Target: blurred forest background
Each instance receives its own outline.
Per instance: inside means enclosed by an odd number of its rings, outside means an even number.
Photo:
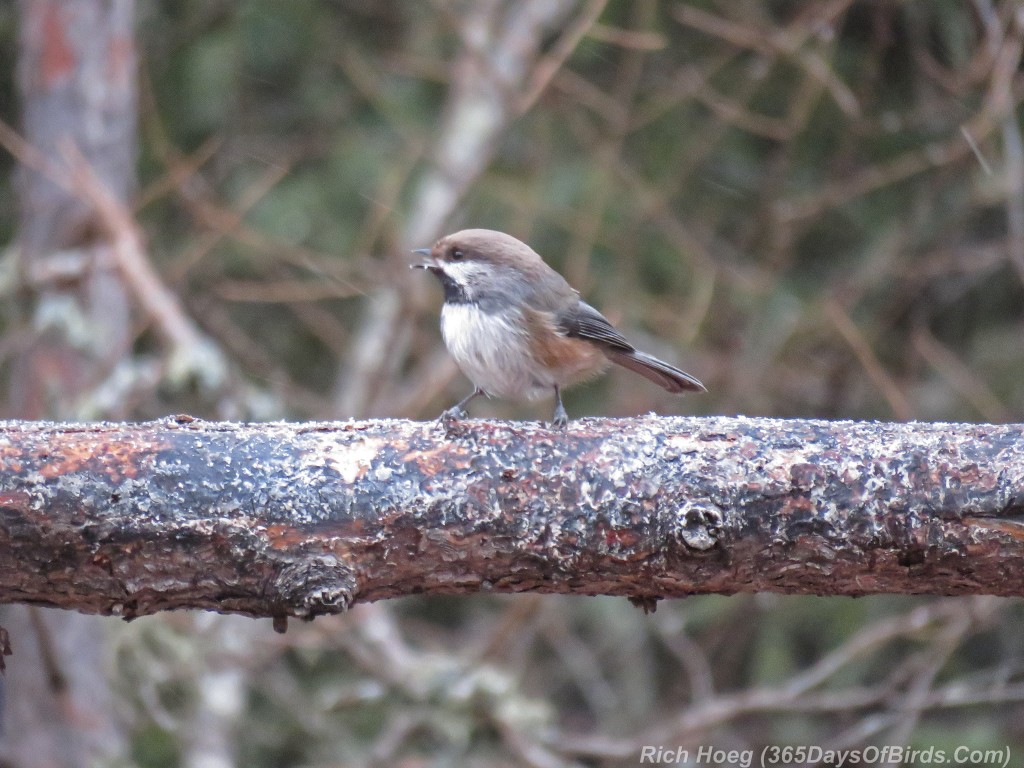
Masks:
[[[503,229],[527,241],[641,346],[699,376],[711,392],[679,399],[618,372],[567,394],[570,415],[711,413],[892,420],[1024,421],[1024,11],[1020,2],[989,0],[491,0],[379,2],[372,0],[22,0],[0,4],[0,409],[6,418],[141,419],[183,412],[210,419],[432,418],[470,388],[443,351],[436,325],[441,293],[429,277],[409,271],[410,250],[466,225]],[[1002,748],[1024,753],[1024,617],[1019,600],[794,598],[765,594],[666,601],[646,616],[624,600],[536,596],[408,599],[366,606],[275,635],[268,621],[186,614],[121,622],[14,606],[0,610],[16,649],[0,689],[0,767],[42,766],[611,766],[639,764],[641,745],[755,748],[770,744]],[[473,404],[475,415],[546,419],[550,405]]]

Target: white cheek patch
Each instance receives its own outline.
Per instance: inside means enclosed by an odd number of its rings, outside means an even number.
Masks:
[[[443,266],[443,270],[450,278],[463,287],[472,287],[485,272],[487,267],[479,262],[467,261],[461,261],[459,262],[446,262]]]

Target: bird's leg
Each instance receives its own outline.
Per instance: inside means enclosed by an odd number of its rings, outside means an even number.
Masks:
[[[450,408],[444,411],[440,418],[443,421],[447,421],[463,419],[467,417],[465,406],[476,398],[487,393],[482,389],[477,387],[472,393]]]
[[[556,402],[552,423],[554,427],[562,430],[566,429],[569,419],[568,415],[562,403],[559,385],[554,386]]]

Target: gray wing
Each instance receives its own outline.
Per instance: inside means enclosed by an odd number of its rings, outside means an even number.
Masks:
[[[583,301],[578,301],[571,309],[558,315],[559,328],[570,337],[575,337],[596,343],[611,361],[645,377],[670,392],[677,393],[687,391],[706,391],[704,385],[694,377],[675,367],[637,350],[611,324],[601,313]]]
[[[583,339],[594,342],[611,350],[626,352],[632,352],[636,350],[628,341],[600,312],[580,299],[574,307],[558,316],[558,326],[566,335]]]

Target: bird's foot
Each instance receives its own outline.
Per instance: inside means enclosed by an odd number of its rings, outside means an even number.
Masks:
[[[446,438],[453,439],[466,435],[471,429],[471,422],[469,421],[468,414],[461,406],[457,405],[444,411],[438,419],[438,424],[443,428]]]
[[[446,410],[440,415],[439,419],[444,425],[449,425],[468,418],[468,412],[460,406],[456,405]]]
[[[569,418],[567,413],[560,401],[559,401],[555,409],[552,422],[552,427],[559,430],[564,431],[567,429]]]

